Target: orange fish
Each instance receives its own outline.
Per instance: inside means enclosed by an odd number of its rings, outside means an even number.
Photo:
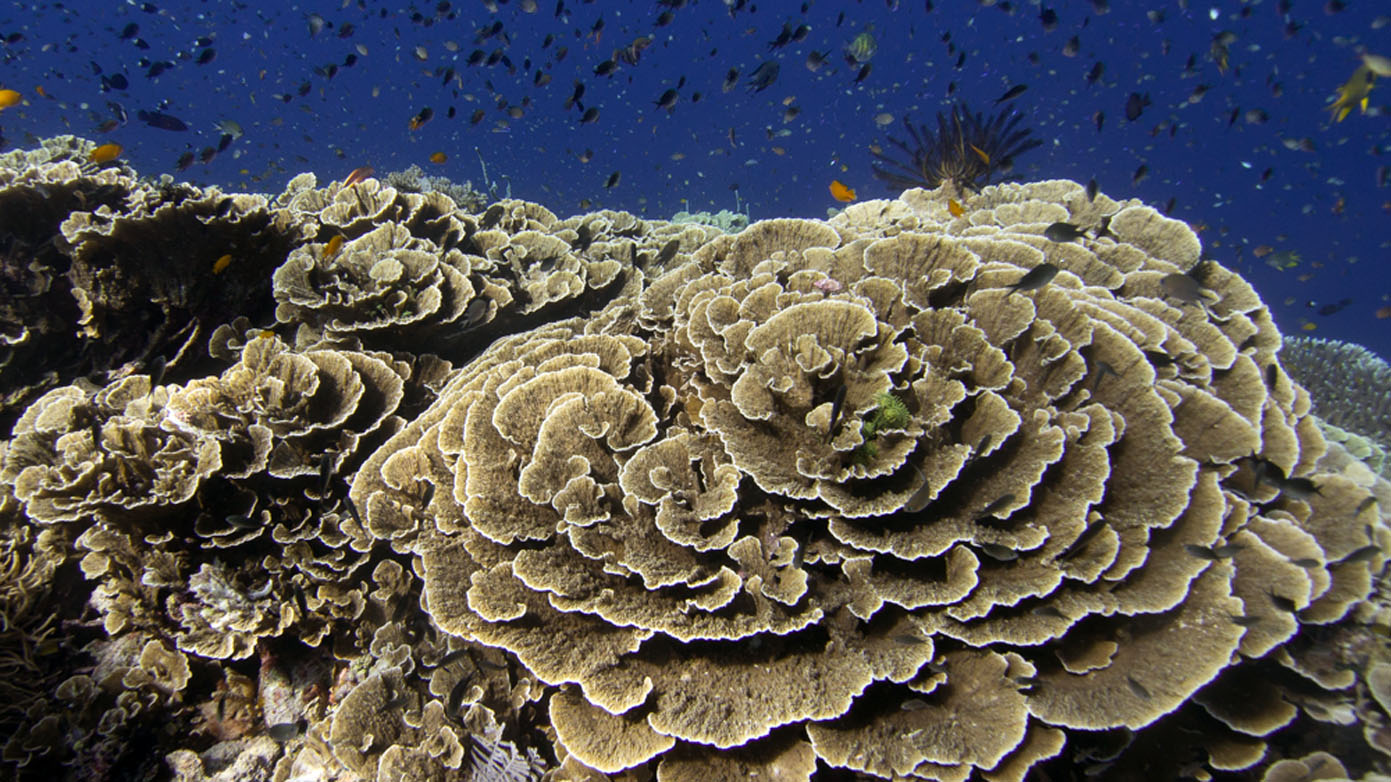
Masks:
[[[339,234],[332,237],[325,246],[323,253],[323,260],[327,261],[333,258],[339,251],[344,243],[344,239],[343,235]]]
[[[855,200],[857,196],[855,190],[847,186],[838,180],[833,180],[829,186],[830,193],[835,200],[847,203]]]
[[[1258,258],[1262,258],[1270,254],[1275,250],[1271,245],[1258,245],[1253,250],[1253,254]]]
[[[215,261],[212,267],[212,273],[216,275],[220,274],[229,267],[233,259],[232,254],[224,254]]]
[[[7,108],[19,104],[22,100],[22,94],[12,89],[0,89],[0,109]]]
[[[275,336],[275,332],[267,329],[263,329],[258,333],[257,338],[263,338],[261,339],[271,338]]]
[[[964,209],[958,201],[954,199],[949,199],[947,207],[952,217],[959,218],[964,215]]]
[[[973,144],[968,144],[971,148],[981,159],[986,165],[990,165],[990,156],[980,148]]]
[[[352,170],[343,182],[343,187],[348,187],[361,182],[372,176],[375,172],[371,166],[363,166]]]
[[[120,144],[112,143],[107,143],[97,147],[90,152],[88,157],[91,162],[99,164],[105,163],[115,159],[123,152],[123,148]]]
[[[1375,316],[1378,319],[1391,319],[1391,306],[1385,306],[1380,308],[1376,311]]]
[[[429,161],[436,164],[444,164],[447,160],[447,155],[441,151],[436,151],[429,156]]]

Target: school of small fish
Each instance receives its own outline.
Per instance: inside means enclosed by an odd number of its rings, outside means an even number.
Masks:
[[[30,140],[61,129],[100,139],[87,163],[172,171],[247,188],[313,168],[327,179],[355,166],[397,169],[420,162],[459,180],[473,175],[471,146],[512,161],[507,184],[539,200],[586,208],[603,205],[667,214],[703,187],[740,193],[742,205],[826,201],[833,207],[885,194],[871,191],[866,155],[899,120],[932,114],[938,102],[965,98],[999,112],[1020,111],[1033,126],[1084,128],[1097,145],[1122,144],[1122,155],[1067,145],[1031,156],[1029,174],[1065,175],[1075,162],[1094,199],[1099,178],[1112,196],[1139,195],[1193,221],[1221,262],[1280,284],[1308,285],[1348,274],[1358,255],[1299,241],[1286,223],[1325,220],[1344,227],[1325,235],[1362,241],[1364,257],[1389,246],[1364,224],[1391,216],[1391,154],[1382,81],[1391,77],[1391,15],[1338,0],[1310,7],[1287,0],[1200,8],[1188,0],[1137,10],[1097,0],[1072,5],[989,0],[958,7],[891,0],[850,6],[665,0],[624,12],[594,0],[441,2],[398,9],[345,0],[333,7],[202,8],[131,0],[93,22],[58,4],[0,22],[0,147],[6,130]],[[1391,286],[1372,285],[1346,296],[1324,285],[1310,295],[1273,297],[1307,331],[1325,319],[1391,319]],[[1363,147],[1374,160],[1362,170],[1323,168],[1318,155],[1347,143],[1335,135],[1362,123],[1381,127]],[[1305,202],[1263,229],[1234,215],[1245,200],[1309,188]],[[1184,150],[1211,145],[1229,150],[1228,167],[1207,177],[1184,171]],[[1304,45],[1309,61],[1337,62],[1338,78],[1312,84],[1280,45]],[[1087,241],[1097,227],[1049,228],[1053,241]],[[967,152],[991,164],[984,147],[972,144]],[[541,178],[517,169],[535,162]]]

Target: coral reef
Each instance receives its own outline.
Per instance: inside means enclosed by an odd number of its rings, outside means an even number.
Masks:
[[[915,125],[905,115],[903,123],[908,136],[906,140],[888,136],[886,141],[902,155],[898,158],[877,147],[871,147],[871,153],[880,163],[872,165],[873,175],[897,191],[918,187],[935,188],[948,183],[959,191],[977,191],[999,175],[1009,175],[1016,157],[1042,144],[1042,140],[1031,138],[1029,128],[1016,128],[1024,115],[1007,108],[988,117],[979,113],[973,114],[963,101],[953,105],[947,113],[937,113],[937,129],[935,133],[927,124]]]
[[[692,223],[716,227],[724,232],[731,233],[741,231],[750,224],[748,214],[723,209],[718,212],[701,211],[693,213],[686,211],[679,211],[671,217],[670,222],[680,224]]]
[[[1295,336],[1286,338],[1280,352],[1281,362],[1294,380],[1309,389],[1314,401],[1314,412],[1327,423],[1370,439],[1382,449],[1391,448],[1391,365],[1360,345],[1319,338]]]
[[[440,192],[452,199],[460,209],[469,212],[478,212],[483,210],[491,200],[498,200],[475,189],[471,181],[466,181],[462,184],[456,183],[446,177],[429,175],[417,165],[412,165],[401,171],[389,172],[382,177],[385,183],[403,192],[421,193]]]
[[[1137,201],[1118,202],[1066,181],[985,187],[952,216],[948,188],[853,204],[831,220],[770,219],[736,233],[603,211],[562,219],[536,204],[505,200],[470,214],[439,193],[408,193],[372,178],[347,187],[300,176],[275,198],[225,196],[232,222],[260,221],[289,242],[264,280],[274,313],[189,312],[193,377],[66,367],[26,404],[0,448],[0,670],[25,676],[1,717],[4,762],[23,777],[313,780],[893,778],[1203,778],[1237,771],[1271,780],[1388,771],[1391,596],[1383,581],[1391,485],[1318,427],[1307,392],[1280,367],[1281,337],[1255,291],[1240,276],[1201,258],[1194,232]],[[134,194],[120,210],[72,211],[55,225],[132,225],[109,264],[130,266],[146,209]],[[126,306],[114,280],[149,293],[149,282],[120,270],[94,284],[73,323]],[[1055,221],[1094,225],[1105,216],[1110,235],[1062,244],[1044,235]]]

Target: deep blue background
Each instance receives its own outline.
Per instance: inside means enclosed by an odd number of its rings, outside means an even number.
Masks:
[[[383,172],[415,164],[457,180],[481,181],[478,148],[494,180],[505,176],[514,196],[535,200],[564,216],[602,206],[663,218],[682,208],[718,210],[746,203],[753,217],[822,216],[835,205],[826,186],[837,177],[868,198],[891,195],[870,173],[869,145],[883,140],[882,115],[928,121],[955,96],[983,110],[1015,83],[1029,88],[1011,103],[1045,144],[1019,159],[1016,174],[1026,178],[1096,179],[1111,197],[1139,197],[1159,207],[1175,198],[1174,215],[1197,226],[1212,256],[1250,276],[1287,332],[1346,339],[1391,355],[1391,321],[1375,314],[1391,303],[1391,193],[1378,169],[1391,163],[1386,83],[1372,91],[1372,110],[1333,124],[1324,106],[1357,65],[1361,49],[1391,56],[1391,3],[1294,1],[1130,3],[1056,2],[1057,28],[1046,32],[1037,3],[915,2],[763,2],[734,13],[720,0],[689,2],[658,28],[659,3],[566,0],[558,17],[556,0],[521,2],[390,3],[160,2],[76,2],[0,8],[0,85],[24,92],[26,103],[0,112],[6,149],[65,131],[120,144],[136,169],[239,190],[275,192],[295,173],[312,170],[325,182],[364,164]],[[246,133],[209,163],[174,171],[179,154],[217,145],[220,119],[236,120]],[[868,77],[858,85],[842,54],[846,42],[865,29],[879,42]],[[655,38],[637,64],[599,78],[594,67],[643,34]],[[776,84],[754,94],[743,83],[760,62],[773,57],[782,65]],[[161,106],[190,125],[185,133],[150,128],[135,116]],[[562,108],[577,79],[587,86],[582,104],[600,109],[597,122],[581,126],[579,108]],[[1278,271],[1252,251],[1262,245],[1301,256],[1297,267]],[[1210,55],[1211,41],[1221,30],[1233,33],[1228,71],[1221,73]],[[769,50],[785,22],[811,26],[805,41]],[[1150,94],[1152,104],[1135,123],[1125,121],[1124,103],[1132,90]],[[499,48],[513,65],[466,66],[469,53]],[[679,102],[670,114],[652,103],[684,75]],[[114,116],[108,101],[125,107],[129,123],[101,134],[96,126]],[[810,51],[830,51],[828,64],[813,74],[804,64]],[[506,35],[475,43],[476,32],[497,20]],[[211,38],[215,59],[199,65],[200,37]],[[740,85],[727,93],[720,88],[728,69],[738,67]],[[415,132],[408,121],[426,106],[435,117]],[[102,77],[127,76],[129,88],[103,90]],[[140,58],[173,65],[151,79]],[[1098,62],[1105,64],[1101,82],[1089,85],[1084,75]],[[148,50],[119,35],[132,22]],[[318,13],[329,25],[311,37],[310,13]],[[1332,316],[1318,311],[1346,298],[1353,301]],[[1263,125],[1245,120],[1252,108],[1268,113]],[[1063,51],[1073,35],[1081,44],[1073,57]],[[1150,175],[1135,184],[1132,175],[1143,163]],[[615,170],[622,178],[611,190],[603,186]],[[442,165],[427,161],[434,151],[449,157]],[[552,79],[537,87],[538,70]]]

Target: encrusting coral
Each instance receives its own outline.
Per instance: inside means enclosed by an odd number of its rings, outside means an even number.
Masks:
[[[5,759],[24,771],[164,764],[181,779],[202,780],[234,767],[252,779],[805,779],[820,771],[883,778],[1022,780],[1031,774],[1174,778],[1240,770],[1278,780],[1319,768],[1387,771],[1347,747],[1386,747],[1391,594],[1381,586],[1391,485],[1319,432],[1306,394],[1279,366],[1280,333],[1249,283],[1208,261],[1191,229],[1136,201],[1118,202],[1065,181],[986,187],[952,216],[945,189],[853,204],[830,221],[767,219],[735,234],[604,211],[562,220],[538,205],[508,200],[465,214],[439,194],[401,193],[373,179],[348,186],[303,177],[256,207],[297,241],[274,274],[277,327],[230,319],[206,335],[214,373],[167,382],[144,372],[55,384],[27,408],[0,449],[0,524],[15,570],[6,583],[54,572],[70,597],[57,616],[83,639],[81,661],[24,698],[62,707],[9,716]],[[1059,221],[1094,228],[1106,217],[1110,231],[1064,243],[1045,235]]]

